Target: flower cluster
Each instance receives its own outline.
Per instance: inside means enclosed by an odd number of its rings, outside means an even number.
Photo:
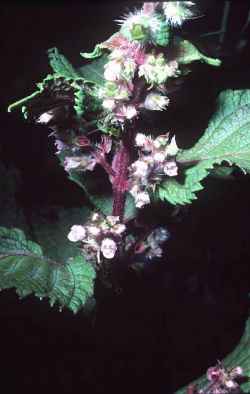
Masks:
[[[107,259],[113,259],[118,249],[118,246],[127,227],[122,223],[120,223],[118,216],[108,216],[104,217],[97,213],[94,213],[89,221],[84,225],[73,225],[68,235],[68,239],[73,242],[81,242],[82,246],[82,250],[87,260],[97,261],[98,265],[101,261],[101,256]]]
[[[104,75],[105,81],[104,86],[99,89],[98,94],[99,98],[103,100],[103,108],[109,111],[113,112],[115,120],[123,123],[126,119],[129,120],[137,116],[137,110],[136,106],[129,103],[130,100],[133,94],[134,88],[133,79],[138,66],[144,59],[144,53],[138,44],[133,43],[131,44],[124,38],[120,37],[116,45],[118,46],[109,54],[109,60],[105,65]]]
[[[242,367],[238,366],[229,370],[225,369],[221,362],[218,362],[217,366],[211,367],[207,370],[207,379],[209,382],[205,387],[199,390],[193,390],[198,394],[228,394],[234,392],[240,392],[240,386],[239,381],[243,376],[243,372]]]
[[[156,185],[162,181],[163,177],[167,176],[172,177],[178,175],[178,170],[175,158],[178,150],[174,136],[170,143],[169,138],[169,134],[161,135],[154,139],[141,133],[138,133],[134,141],[139,149],[139,159],[132,164],[129,169],[129,192],[131,193],[135,200],[136,207],[140,208],[149,203],[150,203],[150,196],[149,194],[150,190],[155,190]]]
[[[169,77],[176,77],[178,74],[178,65],[177,61],[173,60],[174,61],[167,62],[163,54],[162,53],[155,55],[152,53],[146,56],[145,61],[139,68],[138,75],[143,76],[150,85],[159,85],[165,83]]]
[[[105,84],[98,89],[97,96],[102,101],[102,105],[107,114],[112,114],[112,121],[106,115],[107,122],[122,124],[126,121],[134,119],[138,114],[140,108],[145,108],[151,110],[161,110],[165,109],[169,102],[169,98],[160,93],[156,90],[162,91],[162,88],[169,78],[177,77],[180,73],[178,61],[174,59],[168,60],[163,53],[156,53],[152,46],[167,46],[170,39],[168,21],[166,15],[170,15],[171,10],[168,10],[167,3],[145,3],[141,10],[133,12],[126,16],[122,20],[118,21],[121,25],[120,31],[115,34],[102,44],[102,47],[110,50],[108,61],[104,67],[104,76]],[[145,99],[145,92],[142,93],[142,97],[137,95],[137,87],[138,77],[145,81],[145,87],[149,92]],[[176,5],[178,11],[180,14],[183,7]],[[151,93],[150,89],[154,89]]]

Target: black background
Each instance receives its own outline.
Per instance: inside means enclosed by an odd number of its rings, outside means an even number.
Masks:
[[[199,192],[199,198],[181,217],[178,222],[168,218],[169,209],[151,214],[147,210],[148,220],[157,220],[168,225],[172,236],[167,246],[164,261],[149,267],[141,279],[132,273],[125,278],[123,291],[119,296],[104,291],[98,303],[96,315],[90,319],[80,313],[74,317],[70,312],[53,310],[44,302],[31,298],[20,302],[13,291],[2,292],[0,299],[0,311],[1,385],[7,384],[8,394],[23,390],[27,392],[48,391],[70,393],[80,390],[85,393],[129,392],[150,391],[157,393],[169,393],[198,376],[233,349],[242,334],[248,310],[247,295],[249,288],[249,238],[250,188],[249,177],[238,176],[234,181],[209,179],[204,182],[205,190]],[[7,166],[14,165],[21,171],[23,180],[18,195],[19,202],[29,210],[44,204],[61,204],[65,206],[79,206],[85,201],[79,188],[67,180],[64,172],[53,155],[54,149],[53,142],[47,138],[49,131],[45,127],[26,124],[18,113],[6,114],[8,104],[34,91],[34,83],[40,81],[49,71],[46,50],[56,45],[76,67],[83,62],[78,52],[91,50],[95,44],[109,37],[118,28],[114,21],[139,3],[126,2],[74,4],[56,3],[6,3],[0,7],[1,49],[1,130],[0,145],[1,159]],[[173,93],[174,104],[165,118],[158,117],[157,122],[167,121],[168,127],[174,128],[179,146],[184,147],[191,146],[202,133],[213,110],[216,94],[226,88],[250,88],[250,42],[240,51],[235,50],[241,38],[249,39],[249,28],[240,36],[240,31],[247,17],[249,6],[247,1],[231,2],[228,27],[222,49],[218,52],[216,35],[206,39],[199,35],[219,29],[224,2],[202,1],[201,8],[206,16],[185,24],[185,32],[209,55],[222,55],[223,67],[215,70],[204,65],[195,65],[193,74],[178,92]]]

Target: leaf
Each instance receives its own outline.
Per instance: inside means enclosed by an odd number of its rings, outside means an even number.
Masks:
[[[108,60],[107,55],[104,55],[98,59],[86,64],[78,69],[78,71],[79,75],[87,81],[90,82],[94,83],[98,85],[102,85],[104,82],[104,66]]]
[[[96,44],[94,49],[93,51],[89,53],[85,52],[80,53],[81,56],[87,59],[93,59],[99,57],[103,54],[104,49],[103,44]]]
[[[204,134],[192,149],[185,150],[181,150],[177,155],[176,159],[179,165],[192,165],[192,167],[187,169],[183,169],[184,178],[184,182],[181,183],[174,179],[168,179],[161,184],[158,188],[158,194],[161,200],[167,200],[173,204],[184,204],[189,203],[196,198],[195,193],[203,188],[201,182],[208,174],[215,164],[220,164],[224,161],[231,165],[236,165],[241,168],[243,172],[250,172],[250,90],[226,90],[219,95],[217,105],[217,110],[212,117]]]
[[[180,64],[184,64],[184,65],[192,63],[194,61],[201,61],[213,66],[220,66],[221,64],[221,60],[219,59],[208,57],[202,54],[192,43],[187,40],[181,40],[178,46],[181,54],[179,58],[178,56],[178,61]]]
[[[184,181],[185,182],[181,183],[176,180],[172,178],[168,179],[159,185],[158,190],[158,195],[161,200],[166,200],[174,205],[178,204],[182,205],[191,203],[193,200],[197,199],[195,192],[202,190],[203,188],[202,184],[199,182],[203,179],[208,175],[208,171],[213,168],[213,162],[207,162],[205,163],[201,162],[195,166],[188,169],[184,170]]]
[[[55,73],[66,78],[71,78],[75,79],[79,78],[79,74],[78,73],[69,62],[64,55],[60,54],[57,48],[56,47],[48,49],[48,53],[49,61],[50,65]]]
[[[239,366],[243,368],[243,375],[249,378],[245,383],[241,384],[240,387],[243,391],[243,393],[249,393],[250,389],[250,373],[249,367],[250,363],[250,318],[248,318],[246,324],[244,333],[239,343],[233,351],[222,360],[222,365],[227,368],[230,369],[234,367]],[[198,390],[208,383],[206,376],[205,374],[188,385],[193,384],[197,385]],[[187,391],[187,386],[185,386],[176,391],[175,394],[185,394]]]
[[[39,245],[26,239],[24,233],[18,229],[8,229],[0,226],[0,287],[3,289],[15,287],[20,297],[23,297],[33,293],[40,298],[47,297],[50,299],[50,305],[52,306],[57,302],[61,307],[67,307],[75,313],[78,311],[93,294],[93,281],[95,277],[95,272],[93,267],[89,264],[85,262],[83,256],[77,256],[68,260],[64,265],[45,257]]]

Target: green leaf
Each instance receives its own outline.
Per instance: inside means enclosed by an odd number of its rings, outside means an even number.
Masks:
[[[181,183],[175,179],[170,178],[165,181],[161,183],[157,190],[158,191],[158,195],[161,200],[166,200],[174,205],[178,204],[182,205],[191,203],[193,200],[197,199],[195,192],[202,190],[204,188],[200,182],[202,180],[208,175],[208,171],[213,168],[213,162],[202,162],[192,167],[184,170],[184,179],[183,183]]]
[[[66,78],[71,78],[75,79],[79,78],[79,76],[78,72],[77,72],[66,58],[65,56],[59,53],[58,49],[54,47],[49,49],[48,52],[49,61],[50,65],[55,73]]]
[[[223,366],[229,369],[239,366],[243,368],[243,375],[249,378],[246,382],[240,385],[241,389],[242,389],[243,393],[250,393],[250,373],[249,367],[250,363],[250,318],[248,318],[246,324],[244,333],[239,343],[233,351],[222,360]],[[204,387],[208,383],[207,378],[205,373],[203,376],[199,378],[192,382],[192,384],[196,384],[198,390]],[[176,391],[175,394],[185,394],[187,391],[187,386],[185,386]]]
[[[50,305],[59,304],[60,308],[67,307],[75,313],[82,307],[93,294],[93,281],[95,277],[95,272],[93,267],[89,264],[85,262],[83,256],[78,256],[68,259],[67,263],[63,264],[49,259],[45,257],[39,245],[26,239],[24,233],[18,229],[8,229],[0,226],[0,288],[5,289],[14,287],[21,298],[33,293],[40,298],[47,297],[50,299]]]
[[[99,57],[103,54],[104,49],[103,44],[96,44],[94,49],[93,51],[89,53],[85,52],[80,53],[81,56],[87,59],[93,59]]]
[[[192,167],[187,169],[183,169],[184,181],[185,182],[181,183],[174,179],[168,179],[161,184],[158,188],[158,194],[161,200],[167,200],[173,204],[185,204],[189,203],[196,198],[195,193],[203,188],[201,182],[208,174],[215,164],[220,164],[224,161],[231,165],[237,165],[244,172],[250,172],[250,90],[226,90],[219,95],[217,103],[217,109],[212,117],[204,134],[192,149],[182,150],[177,154],[177,163],[186,167],[192,165]]]
[[[192,43],[187,40],[181,40],[178,46],[181,54],[177,61],[181,64],[189,64],[193,62],[194,61],[201,61],[213,66],[220,66],[221,64],[221,60],[219,59],[209,57],[202,54]]]
[[[104,55],[98,59],[84,65],[78,69],[78,72],[82,78],[89,82],[91,82],[98,85],[101,85],[105,82],[104,77],[104,65],[107,63],[108,59],[107,55]]]

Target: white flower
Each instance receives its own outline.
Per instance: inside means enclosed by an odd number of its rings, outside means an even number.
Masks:
[[[159,152],[155,153],[153,157],[155,161],[159,162],[161,163],[165,161],[166,157],[166,155],[162,152]]]
[[[112,232],[118,235],[121,235],[126,229],[126,228],[125,224],[119,223],[121,224],[117,224],[113,227]]]
[[[147,95],[143,105],[144,107],[145,108],[149,110],[164,110],[169,103],[169,98],[160,94],[152,92]]]
[[[238,384],[232,380],[226,380],[225,382],[225,386],[230,389],[234,389],[238,387]]]
[[[104,240],[103,238],[101,245],[101,249],[100,249],[102,253],[105,258],[110,259],[114,258],[115,254],[117,250],[117,246],[114,240],[110,238],[105,238]]]
[[[95,236],[99,235],[101,231],[99,227],[98,229],[98,227],[93,225],[94,226],[87,226],[88,233],[94,236]]]
[[[60,154],[62,150],[66,149],[67,147],[66,143],[65,145],[61,140],[56,139],[55,142],[54,142],[57,149],[58,150],[54,153],[59,154]]]
[[[140,147],[143,147],[146,143],[148,138],[147,137],[147,136],[142,133],[137,133],[136,137],[135,138],[135,144]]]
[[[137,111],[135,107],[132,105],[127,105],[129,106],[123,105],[122,106],[118,108],[117,112],[115,114],[116,118],[121,122],[124,122],[125,118],[126,119],[130,120],[131,119],[137,115]]]
[[[73,225],[71,228],[71,230],[68,235],[68,239],[72,242],[76,242],[80,241],[84,239],[86,235],[86,231],[84,227],[80,225]]]
[[[107,222],[112,226],[113,226],[119,222],[119,216],[115,216],[109,215],[106,217]]]
[[[36,121],[37,123],[46,124],[52,119],[54,115],[53,114],[49,112],[44,112],[46,113],[41,114],[37,120]]]
[[[80,166],[81,162],[81,159],[78,157],[66,157],[64,161],[64,167],[67,172]]]
[[[115,101],[114,99],[104,99],[102,105],[104,108],[109,110],[112,111],[115,107],[116,106]]]
[[[134,170],[133,175],[137,177],[146,177],[148,174],[149,167],[147,163],[146,162],[141,160],[138,160],[132,164],[131,167]]]
[[[167,144],[168,140],[168,134],[164,135],[162,135],[157,137],[154,141],[154,146],[157,150],[158,149],[163,146]]]
[[[104,78],[109,81],[115,81],[119,79],[120,79],[121,75],[122,67],[121,63],[115,60],[108,62],[104,67],[105,69],[104,74]]]
[[[171,177],[173,176],[177,176],[178,174],[178,168],[175,161],[170,161],[166,163],[163,169],[164,173],[169,176]]]
[[[135,197],[135,204],[137,208],[141,208],[145,205],[150,203],[150,198],[148,193],[146,192],[139,192]]]
[[[164,12],[166,20],[166,22],[174,26],[181,26],[183,22],[187,19],[191,18],[193,14],[189,7],[193,6],[195,4],[191,1],[168,1],[162,3],[163,12]]]
[[[167,146],[165,151],[167,155],[174,156],[178,153],[179,149],[177,146],[175,136],[173,136],[169,145]]]

